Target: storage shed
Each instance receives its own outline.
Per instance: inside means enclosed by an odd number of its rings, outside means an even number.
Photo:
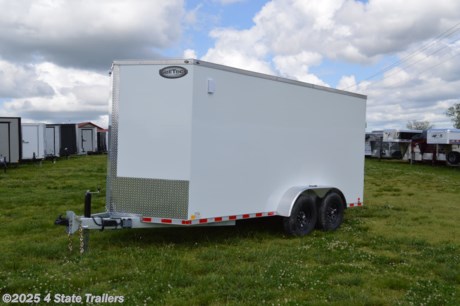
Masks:
[[[84,122],[79,124],[78,125],[79,136],[78,138],[80,145],[80,153],[84,154],[88,153],[92,153],[99,152],[99,148],[98,146],[99,142],[98,131],[103,129],[95,124],[91,122]],[[101,144],[103,144],[102,142],[101,140]]]

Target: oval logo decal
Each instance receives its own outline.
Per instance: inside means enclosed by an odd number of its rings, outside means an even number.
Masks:
[[[180,78],[184,76],[188,73],[188,70],[186,68],[178,66],[167,66],[169,67],[165,67],[160,70],[159,73],[162,77],[171,79]]]

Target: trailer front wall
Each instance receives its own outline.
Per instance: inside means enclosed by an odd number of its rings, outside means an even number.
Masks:
[[[45,157],[45,124],[33,124],[24,123],[22,126],[22,159],[32,159],[34,158],[41,159]]]
[[[110,196],[107,204],[110,210],[118,212],[126,212],[172,218],[187,218],[187,213],[190,173],[192,84],[193,73],[192,68],[184,78],[173,80],[162,78],[158,72],[161,67],[154,65],[127,65],[114,68],[113,74],[114,90],[113,94],[112,135],[110,158]]]
[[[48,125],[46,126],[45,137],[45,154],[48,156],[54,156],[59,157],[60,139],[60,126],[58,125]]]
[[[60,131],[61,135],[60,142],[61,147],[60,148],[60,156],[64,156],[72,154],[77,154],[79,151],[79,144],[77,141],[77,129],[78,129],[76,124],[61,124],[60,127]]]

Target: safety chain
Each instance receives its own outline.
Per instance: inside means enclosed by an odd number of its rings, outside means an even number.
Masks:
[[[81,225],[81,223],[79,227],[80,243],[80,254],[82,255],[84,252],[84,247],[85,245],[84,240],[83,229]]]
[[[68,249],[70,253],[71,253],[73,249],[72,240],[72,235],[69,231],[68,236]]]

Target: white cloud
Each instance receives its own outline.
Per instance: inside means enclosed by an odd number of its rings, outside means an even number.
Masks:
[[[434,5],[431,1],[405,0],[371,0],[366,3],[350,0],[331,0],[318,2],[291,0],[271,0],[254,16],[254,26],[243,30],[224,28],[213,30],[210,34],[215,40],[215,46],[209,49],[204,59],[263,72],[276,74],[312,83],[326,85],[320,77],[312,72],[312,67],[322,66],[326,60],[351,64],[373,65],[389,55],[402,59],[400,63],[384,71],[382,75],[360,82],[351,70],[338,77],[337,87],[368,94],[368,119],[375,125],[389,126],[405,124],[409,120],[429,120],[438,125],[450,124],[444,113],[445,100],[452,104],[460,101],[458,90],[460,86],[460,61],[455,60],[460,52],[458,36],[447,36],[443,39],[431,40],[458,23],[460,16],[460,2],[453,0],[441,0]]]
[[[25,97],[41,95],[45,96],[52,95],[54,92],[52,87],[48,83],[41,79],[39,73],[30,65],[17,65],[4,61],[0,60],[0,97],[11,98]]]
[[[23,117],[23,121],[60,122],[98,121],[99,123],[106,122],[108,110],[109,79],[108,75],[104,75],[97,73],[79,69],[67,68],[63,68],[51,63],[43,63],[31,67],[33,72],[40,75],[41,80],[52,86],[54,93],[52,96],[46,96],[38,95],[27,97],[11,99],[4,103],[0,111],[3,114]]]
[[[273,61],[276,69],[281,75],[285,77],[319,85],[330,86],[314,75],[307,72],[310,66],[318,65],[321,62],[322,58],[321,54],[303,51],[298,54],[287,56],[278,55],[273,58]]]
[[[438,0],[434,6],[431,1],[409,0],[370,0],[365,3],[354,0],[303,1],[299,0],[271,0],[253,17],[253,26],[240,30],[232,28],[215,28],[208,33],[215,42],[201,59],[269,74],[275,74],[316,84],[336,86],[368,95],[368,126],[382,127],[399,126],[409,120],[430,120],[438,126],[450,124],[444,112],[447,107],[460,101],[458,90],[460,86],[460,43],[458,33],[430,44],[430,40],[455,25],[460,19],[460,0]],[[186,13],[183,0],[136,0],[127,2],[123,0],[77,1],[53,0],[26,0],[18,1],[0,0],[0,102],[0,113],[20,115],[31,120],[60,121],[75,120],[107,122],[108,76],[93,71],[107,71],[113,59],[144,58],[157,58],[171,46],[185,57],[197,57],[193,31],[202,31],[222,22],[222,11],[210,11],[209,7],[222,7],[202,2]],[[363,75],[354,70],[352,64],[359,64],[361,68],[378,64],[389,55],[404,61],[386,70],[384,74],[361,82]],[[322,70],[336,70],[335,63],[350,67],[348,71],[334,71],[335,79],[331,82]],[[232,4],[240,0],[211,0],[222,5]],[[177,44],[180,40],[184,28],[188,31],[179,48]]]
[[[183,57],[187,59],[197,59],[197,55],[195,51],[196,50],[189,49],[185,49],[183,53]]]
[[[232,29],[216,29],[209,34],[216,40],[216,44],[214,48],[210,48],[202,59],[204,60],[258,72],[263,73],[274,74],[269,64],[264,58],[267,53],[267,49],[264,44],[258,42],[259,32],[252,30],[248,30],[240,31]]]
[[[348,76],[342,76],[337,86],[337,89],[356,92],[357,91],[357,87],[356,80],[354,75],[350,75]]]
[[[157,49],[169,47],[181,37],[181,22],[184,14],[183,0],[173,0],[169,1],[155,0],[150,1],[138,0],[129,1],[119,0],[102,0],[96,1],[86,0],[76,1],[56,0],[52,1],[42,0],[28,0],[18,1],[0,0],[0,42],[0,56],[10,61],[49,61],[68,66],[79,67],[100,68],[108,69],[113,59],[120,59],[158,56]]]

